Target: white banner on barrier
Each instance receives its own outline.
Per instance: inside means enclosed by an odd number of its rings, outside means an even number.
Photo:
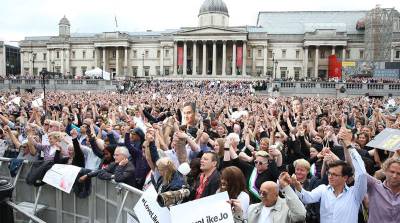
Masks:
[[[229,197],[227,192],[223,192],[197,200],[170,207],[171,217],[171,221],[174,223],[230,223],[234,222],[233,218],[230,204],[227,203]]]
[[[71,190],[77,176],[81,169],[82,168],[71,165],[58,164],[54,164],[51,169],[47,171],[42,181],[48,184],[69,194]]]
[[[158,204],[157,199],[157,193],[153,186],[150,186],[143,194],[142,196],[137,203],[134,208],[135,213],[138,219],[140,219],[140,223],[171,223],[171,217],[168,208],[163,208]]]

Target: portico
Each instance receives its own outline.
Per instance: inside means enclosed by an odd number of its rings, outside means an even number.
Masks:
[[[174,75],[215,76],[222,76],[229,75],[233,76],[242,75],[246,75],[245,70],[243,65],[246,63],[245,51],[247,42],[246,32],[242,30],[239,30],[216,27],[203,27],[179,32],[174,36],[174,46],[176,50],[174,54],[174,71]]]

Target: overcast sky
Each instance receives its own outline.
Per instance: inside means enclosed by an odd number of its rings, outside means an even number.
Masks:
[[[65,14],[71,24],[71,32],[88,33],[93,33],[107,31],[134,31],[157,30],[174,29],[186,26],[197,26],[199,8],[205,0],[0,0],[0,40],[13,41],[21,40],[26,36],[58,35],[58,22]],[[400,11],[400,0],[224,0],[228,7],[230,18],[230,25],[256,25],[257,16],[259,11],[292,11],[307,10],[311,11],[320,10],[369,10],[379,4],[383,7],[395,8]],[[115,17],[117,18],[118,28],[115,27]]]

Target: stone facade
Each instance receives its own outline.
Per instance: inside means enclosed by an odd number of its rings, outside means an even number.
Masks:
[[[259,12],[256,26],[247,26],[229,27],[229,14],[225,3],[220,0],[205,0],[199,12],[199,27],[185,27],[175,30],[136,32],[106,32],[94,34],[70,34],[70,24],[67,18],[63,17],[59,23],[59,36],[37,37],[27,37],[20,42],[21,50],[21,75],[30,74],[37,75],[42,68],[67,75],[82,75],[85,71],[98,67],[112,73],[116,77],[176,76],[180,77],[188,76],[195,77],[224,76],[235,78],[241,78],[251,76],[286,78],[327,77],[328,59],[329,55],[335,54],[340,60],[357,61],[363,60],[364,54],[364,31],[356,28],[357,22],[365,17],[367,11],[298,12]],[[394,20],[392,51],[391,61],[400,61],[400,28],[399,15]]]

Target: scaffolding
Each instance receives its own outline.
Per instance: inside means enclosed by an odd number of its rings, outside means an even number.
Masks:
[[[367,13],[365,20],[365,33],[364,37],[365,51],[365,60],[371,62],[381,62],[390,61],[391,57],[391,49],[393,34],[393,22],[396,11],[395,9],[387,8],[381,8],[378,4],[376,7]]]

